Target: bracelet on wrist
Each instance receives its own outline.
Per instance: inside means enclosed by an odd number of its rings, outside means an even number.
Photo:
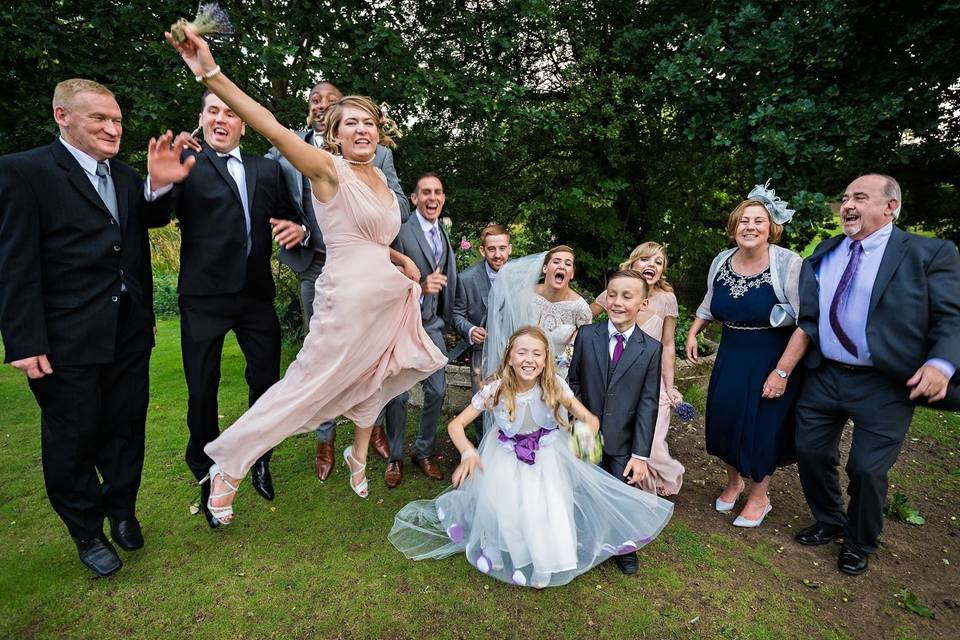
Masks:
[[[221,72],[221,67],[218,65],[214,67],[214,68],[199,75],[195,75],[195,80],[198,82],[202,82],[213,77]]]
[[[471,447],[461,454],[461,463],[471,458],[479,456],[477,449],[473,447]]]

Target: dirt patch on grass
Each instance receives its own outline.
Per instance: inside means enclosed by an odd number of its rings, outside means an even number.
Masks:
[[[754,561],[768,560],[785,579],[770,586],[779,590],[786,588],[813,601],[817,614],[827,625],[842,628],[852,637],[877,638],[898,637],[957,638],[960,617],[957,602],[960,597],[960,530],[957,483],[945,482],[944,476],[957,475],[958,457],[934,439],[909,437],[891,474],[891,496],[896,489],[905,492],[927,522],[919,527],[885,519],[881,548],[871,558],[869,572],[857,577],[846,576],[836,570],[836,558],[840,548],[839,542],[816,547],[804,547],[793,540],[794,533],[814,521],[804,500],[795,465],[778,470],[771,483],[770,493],[773,510],[759,529],[747,530],[732,527],[732,521],[743,502],[729,516],[713,511],[713,502],[723,487],[727,477],[722,463],[706,454],[702,423],[673,426],[669,442],[672,454],[687,466],[683,487],[676,499],[675,519],[699,533],[713,533],[737,539],[756,548]],[[897,605],[904,590],[917,594],[919,601],[931,609],[934,618],[925,618]],[[846,460],[851,438],[849,427],[842,438],[842,461]]]

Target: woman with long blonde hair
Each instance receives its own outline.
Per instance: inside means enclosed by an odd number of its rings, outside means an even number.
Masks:
[[[555,372],[549,339],[541,328],[527,325],[511,334],[495,377],[448,426],[448,432],[462,459],[453,476],[454,486],[433,500],[421,500],[406,505],[397,515],[388,539],[410,559],[441,558],[461,552],[475,568],[507,583],[538,588],[564,584],[614,555],[632,552],[651,541],[667,523],[672,513],[671,503],[630,486],[572,454],[565,411],[597,433],[600,422],[574,396],[566,381]],[[488,430],[477,450],[465,436],[464,428],[484,410],[494,414],[494,428]]]

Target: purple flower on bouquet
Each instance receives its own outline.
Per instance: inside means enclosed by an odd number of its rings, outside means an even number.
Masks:
[[[685,402],[679,402],[674,408],[674,412],[681,421],[685,422],[689,422],[693,420],[697,417],[697,410],[692,404]]]

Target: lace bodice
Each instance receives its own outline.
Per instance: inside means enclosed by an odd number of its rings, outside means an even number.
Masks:
[[[532,300],[538,326],[546,333],[551,342],[551,348],[555,355],[560,355],[571,341],[571,339],[578,328],[591,322],[592,316],[589,306],[582,297],[572,300],[552,302],[535,293]]]

